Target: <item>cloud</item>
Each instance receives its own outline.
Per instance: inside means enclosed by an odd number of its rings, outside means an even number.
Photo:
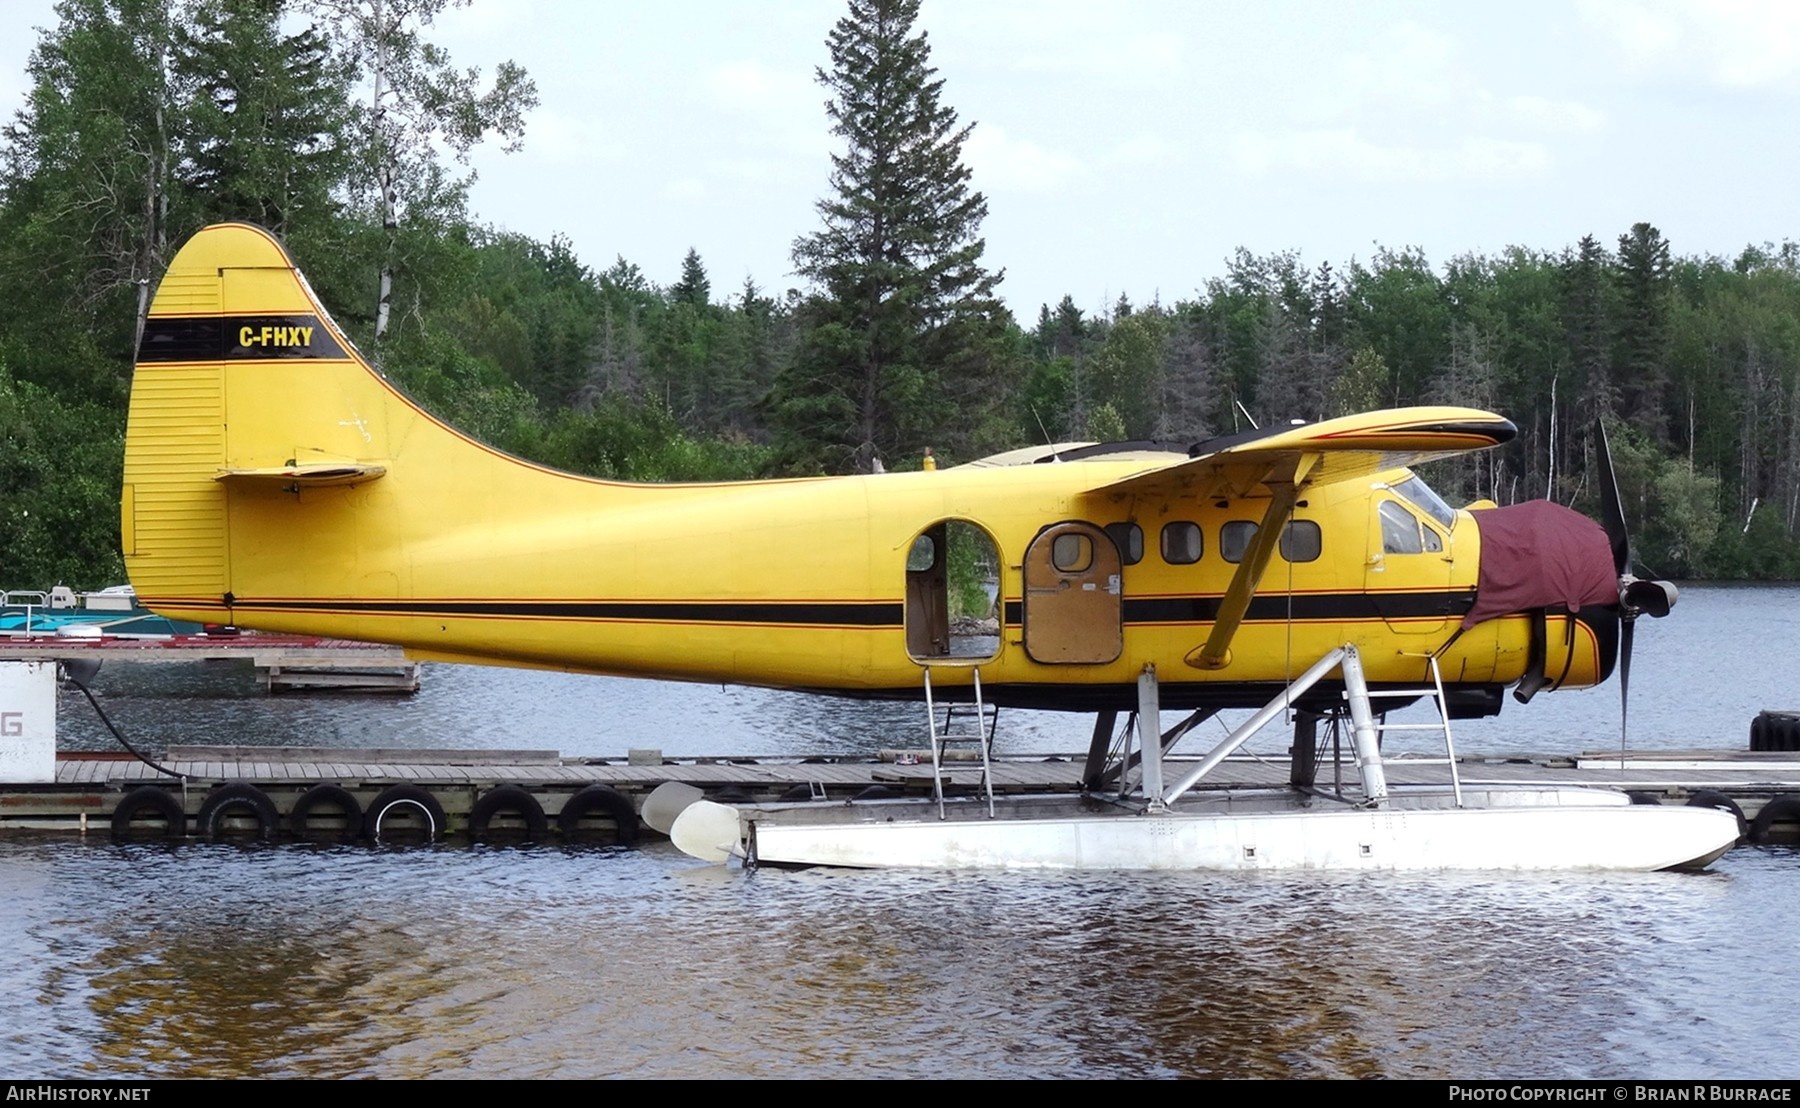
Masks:
[[[791,181],[796,177],[796,163],[793,158],[744,157],[710,158],[705,163],[706,169],[714,175],[746,183],[779,183]],[[807,163],[806,168],[822,181],[828,164],[822,156],[816,166]]]
[[[1122,167],[1154,166],[1170,162],[1180,151],[1179,147],[1158,135],[1148,132],[1141,132],[1125,138],[1106,151],[1104,159],[1109,166]]]
[[[1581,16],[1613,44],[1629,68],[1652,74],[1676,74],[1696,77],[1727,88],[1800,91],[1800,6],[1786,0],[1582,0]]]
[[[500,33],[535,25],[537,12],[531,4],[512,3],[508,4],[474,4],[464,7],[451,6],[437,15],[433,21],[434,31],[428,31],[426,37],[456,38],[473,44],[491,39]]]
[[[712,67],[703,78],[707,96],[724,117],[739,120],[721,140],[755,152],[740,160],[746,163],[769,161],[771,155],[823,166],[827,152],[836,145],[826,126],[822,105],[827,95],[812,79],[811,72],[777,68],[751,61],[734,60]]]
[[[1065,49],[1044,45],[1034,50],[1029,45],[1011,60],[1011,67],[1017,71],[1095,77],[1131,83],[1159,81],[1181,69],[1184,45],[1178,36],[1164,32],[1145,32],[1090,41],[1078,36],[1068,41]]]
[[[786,69],[777,69],[754,61],[734,60],[713,67],[706,75],[706,84],[716,102],[726,108],[756,114],[773,110],[788,111],[798,103],[819,99],[816,86],[809,73],[804,74]]]
[[[1098,6],[1088,0],[1004,0],[990,3],[941,5],[928,12],[934,46],[953,41],[982,45],[987,56],[1013,72],[1088,78],[1133,85],[1164,82],[1182,69],[1186,54],[1184,38],[1170,27],[1170,9],[1122,0]]]
[[[1481,48],[1433,28],[1405,19],[1385,27],[1323,69],[1290,128],[1276,123],[1247,126],[1228,147],[1229,163],[1252,177],[1283,171],[1342,176],[1381,184],[1520,181],[1542,179],[1554,170],[1553,141],[1561,136],[1592,133],[1607,126],[1607,114],[1586,104],[1529,91],[1489,87],[1483,74]],[[1521,70],[1511,67],[1500,70],[1502,81],[1526,82]]]
[[[1012,138],[999,125],[982,124],[975,127],[963,148],[964,158],[974,173],[977,186],[984,190],[1043,192],[1053,190],[1081,173],[1084,168],[1078,159],[1064,151],[1045,148],[1029,140]]]
[[[1557,101],[1533,95],[1521,95],[1498,100],[1494,106],[1496,118],[1535,132],[1582,133],[1597,131],[1606,125],[1608,116],[1603,111],[1572,101]]]
[[[531,114],[526,137],[526,148],[532,156],[551,164],[572,164],[619,161],[626,157],[625,148],[588,117],[563,113],[540,107]]]
[[[1235,137],[1230,148],[1231,163],[1244,174],[1259,177],[1287,171],[1347,177],[1362,183],[1386,184],[1470,182],[1493,183],[1522,181],[1544,177],[1552,165],[1549,153],[1541,144],[1473,136],[1440,146],[1377,142],[1364,136],[1354,128],[1328,128],[1267,135],[1244,132]]]
[[[1337,107],[1333,115],[1346,116],[1371,112],[1437,110],[1469,98],[1475,90],[1465,68],[1460,64],[1459,45],[1453,37],[1409,21],[1402,21],[1385,28],[1364,50],[1348,55],[1339,64],[1339,79],[1332,83],[1331,95]]]

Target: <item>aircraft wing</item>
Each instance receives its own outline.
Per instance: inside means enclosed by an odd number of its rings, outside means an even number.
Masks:
[[[1218,670],[1231,664],[1230,645],[1302,491],[1319,485],[1366,478],[1385,471],[1506,443],[1517,433],[1513,424],[1500,416],[1475,409],[1448,407],[1418,407],[1361,414],[1317,423],[1255,431],[1197,444],[1187,460],[1161,465],[1091,489],[1088,493],[1120,499],[1130,496],[1216,498],[1249,496],[1261,487],[1268,500],[1257,531],[1234,573],[1207,641],[1189,653],[1185,661],[1198,669]]]
[[[1193,496],[1198,499],[1247,496],[1261,486],[1297,484],[1304,487],[1365,478],[1384,471],[1505,444],[1517,434],[1514,425],[1503,417],[1481,410],[1456,407],[1415,407],[1367,413],[1309,424],[1266,429],[1213,439],[1196,445],[1189,460],[1154,467],[1088,490],[1118,498],[1130,495]]]

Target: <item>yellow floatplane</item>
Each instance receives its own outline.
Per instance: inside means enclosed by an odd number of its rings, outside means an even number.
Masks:
[[[1631,805],[1620,794],[1574,789],[1390,789],[1381,768],[1382,706],[1424,698],[1448,721],[1498,712],[1502,693],[1597,685],[1629,651],[1633,617],[1667,612],[1674,588],[1633,578],[1615,492],[1605,528],[1554,504],[1451,509],[1410,467],[1509,441],[1515,428],[1495,413],[1452,407],[1407,408],[1236,435],[1197,444],[1074,444],[1028,449],[942,470],[742,483],[635,485],[564,474],[499,453],[427,415],[368,364],[325,312],[281,244],[261,229],[232,223],[203,229],[178,252],[150,307],[133,380],[121,520],[126,565],[142,603],[171,618],[402,644],[414,657],[967,704],[1087,710],[1098,715],[1083,808],[1048,799],[998,804],[986,768],[968,797],[951,796],[938,756],[957,736],[930,726],[937,785],[933,800],[735,808],[666,793],[645,814],[693,853],[805,864],[1280,868],[1659,868],[1706,864],[1736,838],[1735,821],[1713,810]],[[1294,787],[1251,794],[1193,788],[1257,728],[1296,717]],[[1194,721],[1225,708],[1261,709],[1191,768],[1166,758]],[[1321,724],[1353,748],[1359,785],[1347,794],[1314,787],[1314,735]],[[1112,749],[1118,712],[1130,712],[1136,749]],[[1195,713],[1165,734],[1158,721],[1164,707]],[[992,734],[984,722],[972,741],[985,768]]]

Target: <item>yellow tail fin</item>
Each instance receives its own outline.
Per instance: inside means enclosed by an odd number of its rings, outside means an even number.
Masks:
[[[388,452],[385,430],[371,423],[373,396],[358,400],[376,382],[316,300],[280,243],[261,229],[244,225],[218,225],[198,233],[176,255],[149,310],[133,383],[125,456],[122,532],[127,568],[140,596],[158,608],[215,621],[229,619],[232,556],[225,481],[237,473],[329,466],[336,468],[378,465]],[[336,388],[321,388],[318,378],[330,378]]]
[[[238,597],[254,597],[260,612],[249,625],[350,634],[341,619],[328,627],[282,614],[310,597],[394,597],[401,587],[398,563],[379,555],[398,546],[390,500],[378,491],[392,458],[406,448],[453,468],[457,456],[488,457],[502,469],[531,469],[495,455],[425,415],[369,367],[322,307],[282,245],[269,233],[249,225],[225,224],[201,230],[177,253],[150,307],[134,376],[125,452],[122,533],[127,569],[140,597],[156,610],[214,622],[235,621]]]
[[[422,651],[480,655],[528,664],[567,660],[570,648],[539,633],[543,604],[603,588],[617,596],[646,588],[628,577],[646,549],[642,535],[670,530],[661,524],[633,532],[619,525],[620,510],[652,506],[678,517],[708,486],[641,487],[562,474],[490,449],[432,418],[370,367],[328,315],[278,240],[258,227],[226,223],[199,231],[175,256],[149,311],[133,384],[125,453],[122,532],[127,571],[145,605],[170,616],[272,630],[397,642]],[[596,574],[596,557],[611,549],[608,574]],[[495,634],[500,623],[521,631],[509,637]]]

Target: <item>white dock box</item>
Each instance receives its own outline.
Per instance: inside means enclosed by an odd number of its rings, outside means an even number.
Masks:
[[[2,661],[0,665],[0,783],[13,784],[54,783],[56,775],[55,758],[56,726],[56,663],[52,661]]]

